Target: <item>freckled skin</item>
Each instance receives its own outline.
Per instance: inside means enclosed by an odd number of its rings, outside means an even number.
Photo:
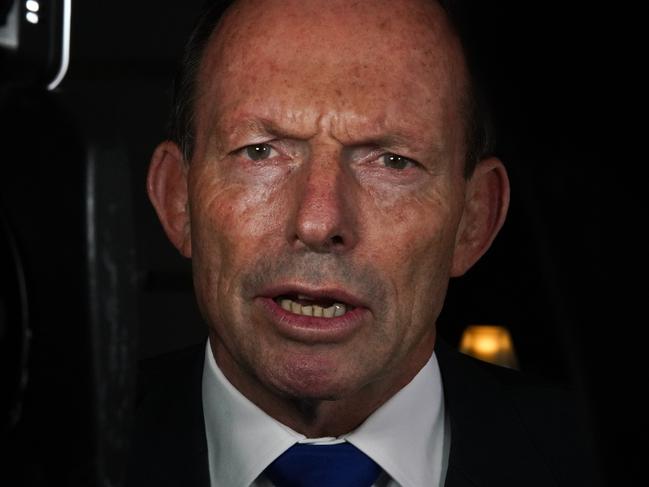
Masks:
[[[354,2],[339,0],[243,0],[229,10],[210,42],[199,73],[195,154],[186,171],[189,214],[186,255],[192,257],[197,300],[210,329],[210,342],[217,362],[232,383],[270,415],[308,436],[339,435],[359,425],[368,415],[411,380],[430,357],[435,341],[435,325],[457,254],[456,243],[465,205],[464,129],[460,106],[466,78],[460,46],[439,5],[421,0]],[[356,332],[340,343],[305,343],[280,334],[256,296],[264,285],[289,281],[296,284],[343,289],[362,300],[369,310]],[[263,142],[274,149],[271,158],[252,161],[241,148]],[[386,167],[381,155],[395,153],[417,161],[400,170]]]

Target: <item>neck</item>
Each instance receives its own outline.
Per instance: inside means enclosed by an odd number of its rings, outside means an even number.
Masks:
[[[434,344],[434,335],[429,346],[420,348],[417,354],[408,357],[408,362],[400,367],[395,367],[393,372],[364,386],[358,390],[344,397],[333,400],[290,397],[269,388],[258,380],[255,376],[244,371],[218,342],[215,337],[210,336],[211,349],[217,364],[229,382],[258,407],[278,421],[308,438],[337,437],[350,432],[359,426],[377,409],[412,380],[430,358]]]

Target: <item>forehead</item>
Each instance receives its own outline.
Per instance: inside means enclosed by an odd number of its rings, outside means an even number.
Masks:
[[[448,122],[445,118],[458,107],[465,88],[465,68],[460,45],[441,8],[435,2],[420,0],[370,0],[359,2],[339,0],[243,0],[235,3],[225,15],[211,38],[203,58],[198,80],[198,122],[231,113],[255,114],[265,118],[300,116],[306,112],[343,116],[346,120],[383,126],[393,121],[416,124],[426,121]]]

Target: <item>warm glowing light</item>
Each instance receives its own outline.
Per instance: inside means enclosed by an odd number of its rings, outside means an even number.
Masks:
[[[39,20],[39,18],[37,14],[33,12],[27,12],[26,15],[26,20],[29,22],[33,24],[37,24]]]
[[[40,6],[38,2],[34,0],[28,0],[26,3],[26,7],[30,12],[34,12],[35,13],[39,11]]]
[[[505,327],[492,325],[471,325],[466,328],[463,334],[460,345],[460,351],[466,354],[487,362],[511,368],[517,368],[517,362],[510,333]]]

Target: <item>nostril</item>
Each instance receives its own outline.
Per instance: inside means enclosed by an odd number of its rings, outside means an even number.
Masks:
[[[331,238],[332,245],[339,245],[343,243],[343,239],[341,236],[337,235],[336,235]]]

